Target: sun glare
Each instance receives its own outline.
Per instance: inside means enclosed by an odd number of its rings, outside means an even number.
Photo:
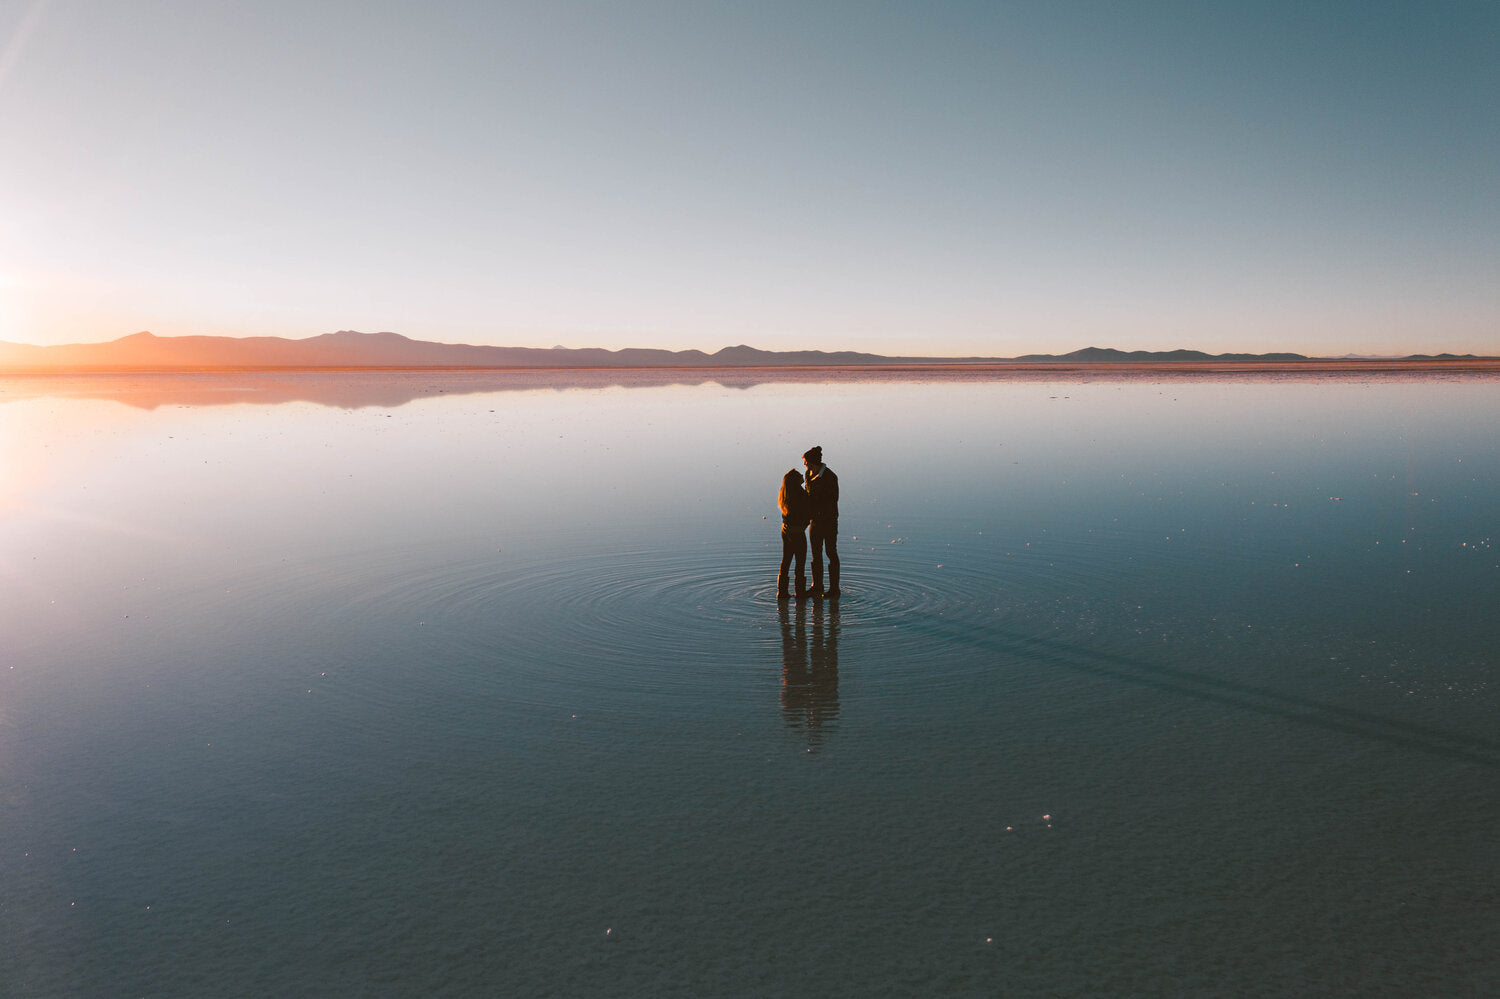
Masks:
[[[33,332],[27,329],[29,313],[25,300],[26,283],[20,274],[11,270],[0,270],[0,341],[27,343],[34,342]]]

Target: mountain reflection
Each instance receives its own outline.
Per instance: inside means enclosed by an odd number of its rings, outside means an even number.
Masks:
[[[122,374],[20,375],[0,377],[0,402],[40,398],[106,399],[144,410],[168,406],[217,406],[248,403],[262,405],[301,402],[345,409],[395,408],[420,399],[500,392],[717,385],[729,388],[748,388],[767,382],[790,380],[775,373],[713,369],[701,371],[644,369],[518,370],[406,370],[374,371],[364,370],[281,372],[262,371]]]
[[[838,692],[838,661],[839,609],[836,601],[799,601],[792,609],[785,600],[778,603],[778,611],[782,640],[782,665],[781,708],[788,727],[804,730],[809,750],[815,752],[823,743],[825,726],[830,729],[835,726],[839,709]]]
[[[896,382],[1091,381],[1190,380],[1208,377],[1216,381],[1280,381],[1345,375],[1365,380],[1400,379],[1403,368],[1369,370],[1359,365],[1303,362],[1298,365],[1263,368],[1251,365],[1159,364],[922,364],[839,367],[661,368],[365,369],[283,370],[262,369],[80,374],[0,374],[0,403],[37,398],[107,399],[144,410],[167,406],[207,406],[304,402],[345,409],[394,408],[425,398],[502,392],[716,385],[732,389],[748,389],[762,384]],[[1454,378],[1466,371],[1483,376],[1495,362],[1476,362],[1448,373]]]

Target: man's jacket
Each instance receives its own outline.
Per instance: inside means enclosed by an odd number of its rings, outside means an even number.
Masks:
[[[807,477],[806,487],[810,502],[811,523],[815,526],[836,525],[838,518],[838,509],[839,489],[837,476],[827,466],[823,466],[820,471]]]

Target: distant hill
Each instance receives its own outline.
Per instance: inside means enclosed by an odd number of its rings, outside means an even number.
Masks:
[[[1195,350],[1181,349],[1166,351],[1123,351],[1111,348],[1088,347],[1062,355],[1039,354],[1022,356],[1014,360],[1021,362],[1130,363],[1242,362],[1287,362],[1312,360],[1307,356],[1295,353],[1274,353],[1260,354],[1230,353],[1214,355]]]
[[[157,336],[144,331],[108,343],[38,346],[0,342],[0,371],[112,371],[249,369],[405,368],[742,367],[794,365],[815,366],[886,364],[899,360],[855,352],[796,351],[775,353],[740,345],[709,354],[698,350],[675,351],[631,347],[622,350],[477,346],[417,341],[392,332],[364,333],[346,330],[297,340],[273,337]]]
[[[1014,358],[984,357],[898,357],[848,351],[767,351],[740,344],[711,353],[695,350],[500,347],[422,342],[392,332],[366,333],[346,330],[307,338],[190,336],[160,337],[144,331],[106,343],[39,346],[0,342],[0,372],[40,372],[171,371],[228,369],[266,370],[463,368],[470,369],[559,368],[723,368],[962,364],[1078,364],[1293,362],[1318,360],[1296,353],[1242,354],[1210,354],[1195,350],[1135,351],[1090,347],[1060,355],[1035,354]],[[1407,360],[1465,360],[1474,355],[1414,355]]]

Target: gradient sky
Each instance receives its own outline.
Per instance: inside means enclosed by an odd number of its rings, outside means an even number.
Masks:
[[[516,345],[814,348],[993,357],[1095,346],[1379,354],[1442,350],[1500,354],[1500,2],[999,3],[752,2],[215,2],[211,0],[0,0],[0,339],[37,344],[107,340],[130,333],[309,336],[338,329],[393,330],[418,339]]]

